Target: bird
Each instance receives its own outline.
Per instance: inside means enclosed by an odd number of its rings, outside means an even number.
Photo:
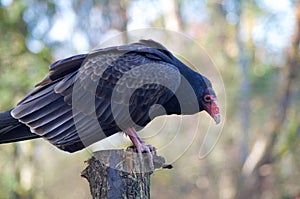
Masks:
[[[204,111],[214,119],[216,123],[220,123],[220,108],[210,80],[183,63],[164,46],[157,41],[144,39],[134,43],[97,49],[89,53],[77,55],[54,62],[49,67],[49,72],[44,79],[13,108],[0,114],[0,144],[39,138],[43,138],[58,148],[71,153],[79,151],[96,142],[119,132],[123,132],[129,137],[139,154],[146,152],[149,153],[156,148],[148,145],[139,137],[137,132],[143,128],[155,118],[162,115],[189,115]]]

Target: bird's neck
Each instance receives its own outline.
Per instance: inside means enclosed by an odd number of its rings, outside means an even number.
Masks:
[[[189,115],[194,114],[200,111],[199,108],[198,104],[195,104],[198,102],[191,102],[187,95],[186,98],[182,97],[183,95],[178,95],[175,94],[168,102],[163,105],[167,114],[169,115],[174,114],[176,114],[181,115],[179,114],[185,115]],[[182,96],[180,97],[178,96]]]

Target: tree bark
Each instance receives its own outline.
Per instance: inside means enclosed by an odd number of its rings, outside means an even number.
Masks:
[[[132,199],[141,198],[146,199],[150,199],[150,176],[154,170],[151,165],[147,154],[144,153],[141,161],[133,148],[129,148],[126,150],[123,149],[119,150],[106,150],[94,152],[93,157],[87,161],[88,165],[86,169],[82,171],[81,175],[89,181],[90,189],[93,199]],[[164,163],[165,162],[164,158],[153,154],[153,160],[154,168],[165,168]]]

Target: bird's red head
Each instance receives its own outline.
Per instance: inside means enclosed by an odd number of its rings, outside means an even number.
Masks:
[[[208,92],[205,92],[202,98],[202,103],[204,107],[203,107],[206,112],[214,119],[217,124],[219,124],[221,120],[220,111],[220,110],[215,94],[212,92],[206,91]]]

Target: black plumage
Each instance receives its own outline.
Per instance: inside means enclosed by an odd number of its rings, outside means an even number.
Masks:
[[[163,114],[192,114],[205,110],[219,123],[219,109],[216,103],[216,96],[208,79],[183,64],[162,45],[152,40],[141,40],[140,42],[127,45],[106,48],[97,50],[89,54],[77,55],[51,64],[49,73],[43,81],[38,84],[35,89],[22,100],[10,111],[0,114],[0,143],[43,137],[62,150],[73,152],[83,149],[84,147],[113,134],[131,128],[140,129],[147,125],[153,118]],[[207,95],[211,96],[211,101],[205,100]]]

